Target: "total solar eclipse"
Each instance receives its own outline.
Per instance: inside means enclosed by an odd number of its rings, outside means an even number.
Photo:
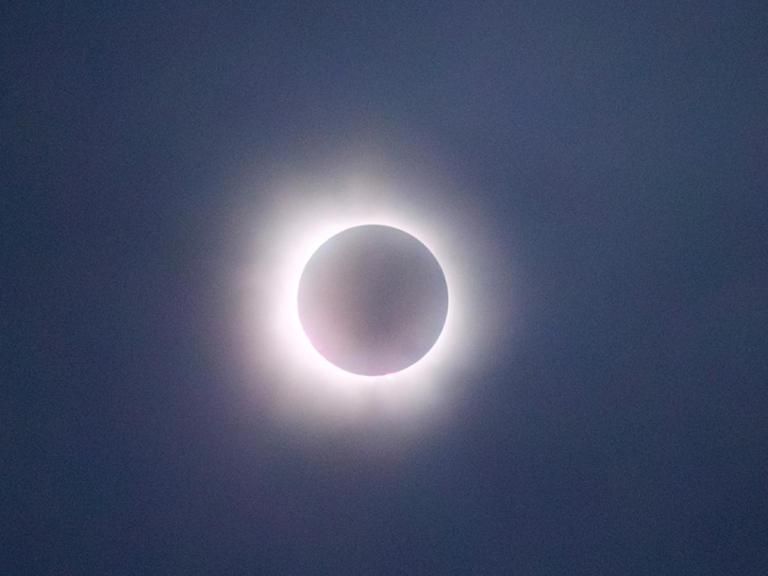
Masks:
[[[350,373],[371,376],[390,374],[401,371],[417,362],[428,353],[440,336],[448,313],[448,290],[445,275],[435,256],[420,240],[400,229],[383,225],[363,225],[346,229],[330,238],[317,249],[306,264],[300,279],[298,297],[298,309],[301,325],[312,346],[329,362]]]
[[[505,255],[495,250],[483,219],[458,195],[450,181],[432,179],[397,165],[388,176],[378,164],[367,170],[363,161],[349,168],[329,166],[326,172],[311,170],[273,182],[250,181],[244,195],[250,197],[251,189],[272,189],[271,201],[237,212],[236,241],[244,240],[242,265],[233,272],[239,296],[231,301],[239,362],[245,371],[247,388],[259,406],[267,405],[280,422],[334,429],[353,423],[410,423],[420,426],[441,417],[475,380],[468,376],[500,350],[509,327],[507,312],[512,291],[506,275]]]

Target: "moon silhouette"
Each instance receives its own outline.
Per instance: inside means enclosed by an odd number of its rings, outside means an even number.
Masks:
[[[319,247],[306,264],[299,283],[298,308],[301,324],[312,345],[325,359],[345,371],[360,375],[373,376],[395,373],[407,368],[426,355],[438,339],[444,326],[448,310],[448,288],[443,270],[432,252],[417,238],[397,228],[381,225],[363,225],[346,229],[328,240]]]

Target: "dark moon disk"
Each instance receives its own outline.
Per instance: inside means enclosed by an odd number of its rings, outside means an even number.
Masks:
[[[298,302],[300,320],[311,343],[327,360],[346,371],[363,375],[382,375],[400,371],[416,362],[428,352],[437,340],[445,323],[448,307],[448,291],[445,276],[437,260],[425,245],[409,234],[396,228],[380,225],[364,225],[347,229],[334,236],[320,246],[307,263],[300,280]]]

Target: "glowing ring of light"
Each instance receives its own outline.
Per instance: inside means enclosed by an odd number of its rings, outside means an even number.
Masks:
[[[441,252],[440,243],[427,232],[403,218],[381,214],[377,217],[350,217],[320,224],[313,230],[308,230],[286,253],[286,265],[280,272],[281,288],[276,295],[273,322],[274,331],[291,349],[294,345],[300,352],[301,358],[295,357],[295,361],[304,361],[318,374],[347,384],[362,383],[366,385],[405,379],[412,375],[426,376],[426,372],[447,361],[450,357],[451,349],[455,350],[456,323],[459,317],[461,299],[455,269],[450,263],[449,255]],[[370,376],[351,373],[333,364],[320,354],[310,341],[301,324],[298,311],[298,292],[301,276],[306,265],[317,249],[336,234],[353,227],[372,224],[384,225],[399,229],[413,236],[428,248],[439,262],[446,279],[450,302],[444,326],[437,340],[428,353],[413,364],[396,373],[379,376]]]
[[[462,370],[477,364],[485,353],[494,326],[503,316],[493,303],[494,294],[489,292],[488,271],[494,257],[482,238],[483,227],[461,206],[452,207],[447,197],[391,181],[355,176],[318,184],[317,180],[293,182],[276,187],[274,206],[259,209],[260,228],[255,231],[245,275],[239,320],[245,331],[245,356],[252,357],[251,364],[261,388],[268,387],[279,413],[298,415],[301,420],[329,417],[334,421],[347,420],[375,407],[376,412],[399,416],[418,413],[427,405],[441,405],[449,396],[447,387],[463,383]],[[401,229],[422,242],[438,261],[446,279],[450,302],[442,332],[427,354],[399,372],[373,376],[350,373],[331,363],[316,350],[305,333],[299,317],[298,296],[300,279],[307,262],[324,242],[346,229],[371,223]]]

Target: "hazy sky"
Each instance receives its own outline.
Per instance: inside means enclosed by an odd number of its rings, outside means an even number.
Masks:
[[[64,3],[7,2],[0,12],[0,572],[4,574],[520,574],[726,574],[768,574],[768,4],[764,2],[405,2]],[[228,364],[228,318],[219,312],[240,250],[227,224],[245,198],[239,179],[245,171],[325,162],[361,151],[399,161],[445,169],[498,252],[511,255],[514,297],[525,320],[500,352],[466,376],[464,397],[438,425],[403,433],[401,444],[368,442],[373,428],[301,435],[272,423],[265,407],[248,401],[244,376]]]

